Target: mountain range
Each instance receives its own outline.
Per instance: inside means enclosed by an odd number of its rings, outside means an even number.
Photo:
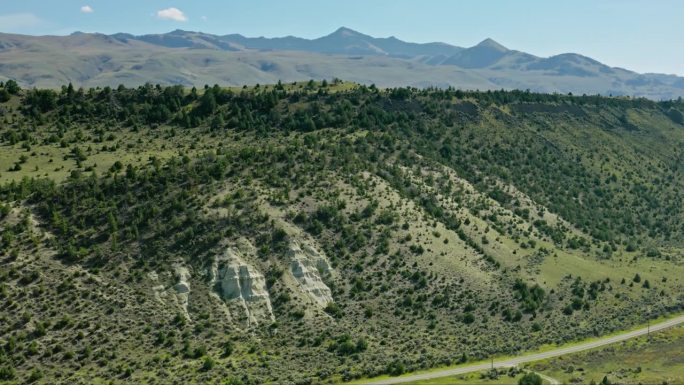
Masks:
[[[84,87],[97,86],[138,85],[148,82],[164,84],[200,85],[209,84],[235,85],[299,81],[311,79],[336,78],[385,87],[406,86],[421,87],[453,87],[472,90],[525,89],[540,92],[639,96],[654,99],[673,99],[684,95],[684,78],[673,75],[639,73],[606,65],[580,54],[568,53],[545,58],[507,48],[489,38],[472,47],[464,48],[438,42],[421,44],[405,42],[394,37],[377,38],[343,27],[331,34],[317,39],[307,39],[290,36],[275,38],[250,38],[239,34],[219,35],[179,30],[167,33],[136,36],[124,33],[110,35],[76,32],[68,36],[36,36],[0,34],[0,79],[14,79],[26,87],[57,87],[70,82]]]

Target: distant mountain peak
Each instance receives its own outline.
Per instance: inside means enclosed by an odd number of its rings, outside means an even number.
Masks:
[[[359,32],[343,26],[334,31],[330,36],[350,37],[354,37],[365,36]]]
[[[654,99],[674,99],[684,95],[684,77],[641,74],[610,67],[580,54],[566,53],[549,57],[539,57],[507,47],[490,38],[465,48],[438,42],[420,43],[403,41],[395,36],[376,37],[342,26],[327,35],[318,38],[284,37],[248,37],[238,34],[218,36],[204,32],[179,29],[163,33],[136,36],[125,32],[107,35],[90,32],[75,32],[69,36],[30,36],[0,33],[0,62],[17,62],[21,65],[0,66],[0,79],[11,78],[21,79],[26,86],[55,87],[71,82],[84,86],[121,83],[135,86],[142,79],[167,84],[237,84],[245,73],[242,66],[234,66],[235,60],[250,62],[255,71],[251,81],[261,84],[281,77],[285,81],[309,78],[347,78],[364,83],[391,87],[405,85],[422,87],[437,86],[441,87],[456,86],[466,89],[527,89],[548,92],[626,95],[642,96]],[[68,53],[70,71],[43,65],[54,55],[55,49]],[[98,72],[93,72],[93,60],[108,58],[97,65]],[[221,52],[241,52],[239,57]],[[21,50],[29,53],[24,59]],[[47,44],[34,44],[43,41]]]
[[[476,45],[476,47],[487,48],[502,52],[507,51],[509,49],[494,40],[490,38],[487,38]]]
[[[176,29],[171,32],[168,34],[175,35],[180,35],[189,34],[196,33],[192,31],[188,31],[181,29]]]
[[[472,69],[473,68],[484,68],[493,65],[511,53],[507,48],[490,38],[487,38],[478,44],[455,54],[443,62],[446,64],[452,64],[464,68]]]

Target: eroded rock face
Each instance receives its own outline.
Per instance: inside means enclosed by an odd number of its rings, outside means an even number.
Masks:
[[[291,272],[298,283],[302,291],[310,297],[319,306],[324,307],[328,304],[333,301],[331,290],[323,281],[322,276],[330,273],[331,269],[330,265],[326,257],[311,246],[307,244],[301,244],[297,241],[291,240],[289,246],[289,256],[291,263]]]
[[[154,271],[152,271],[147,274],[147,277],[154,286],[152,286],[153,293],[155,298],[160,304],[165,305],[166,289],[164,285],[158,284],[159,278],[158,274]]]
[[[178,303],[186,319],[191,320],[188,312],[188,307],[190,291],[190,286],[189,281],[191,276],[188,268],[181,265],[174,265],[174,270],[176,281],[176,283],[173,288],[175,292]]]
[[[269,294],[267,290],[265,278],[256,268],[245,261],[246,257],[255,257],[256,253],[254,247],[246,240],[240,239],[234,247],[228,247],[223,255],[217,256],[213,262],[210,273],[212,285],[219,295],[229,306],[231,315],[246,326],[258,325],[259,322],[268,321],[275,321]]]

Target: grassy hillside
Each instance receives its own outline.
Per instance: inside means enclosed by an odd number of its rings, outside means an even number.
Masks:
[[[152,86],[110,89],[19,90],[7,83],[0,111],[1,244],[0,297],[3,309],[0,336],[0,381],[55,383],[167,383],[171,378],[182,383],[331,383],[486,358],[618,330],[682,308],[684,201],[684,130],[681,103],[508,92],[467,93],[452,90],[378,89],[371,87],[311,82],[232,89],[215,87],[198,90]]]

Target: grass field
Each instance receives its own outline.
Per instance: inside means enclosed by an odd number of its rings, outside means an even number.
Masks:
[[[678,327],[653,334],[650,338],[644,337],[626,341],[607,347],[565,357],[561,357],[533,364],[530,368],[567,383],[586,383],[593,380],[598,383],[606,376],[612,383],[629,385],[634,384],[684,384],[684,327]]]
[[[613,384],[635,385],[640,384],[646,385],[677,384],[684,383],[684,357],[682,353],[684,346],[684,327],[677,327],[653,334],[649,337],[642,337],[601,348],[528,364],[523,369],[541,373],[564,384],[573,384],[600,383],[605,376]],[[508,371],[500,369],[498,378],[490,378],[490,372],[471,373],[464,375],[407,383],[411,385],[484,384],[500,385],[517,384],[522,374],[508,375]]]
[[[412,385],[482,385],[510,385],[517,384],[524,374],[516,371],[510,372],[503,370],[492,372],[472,373],[455,377],[447,377],[439,379],[421,381],[408,383]]]

